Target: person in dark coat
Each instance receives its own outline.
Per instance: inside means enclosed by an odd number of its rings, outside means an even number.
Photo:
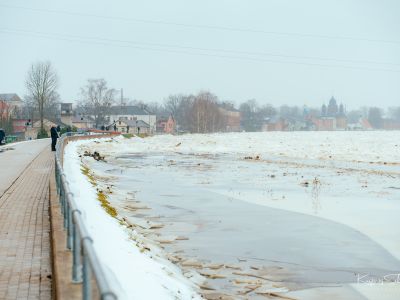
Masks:
[[[51,147],[52,151],[56,151],[56,146],[57,140],[59,136],[58,131],[57,133],[57,128],[54,126],[52,126],[50,131],[51,135],[52,142]]]
[[[5,139],[5,132],[1,127],[0,130],[0,145],[3,144],[3,140]]]

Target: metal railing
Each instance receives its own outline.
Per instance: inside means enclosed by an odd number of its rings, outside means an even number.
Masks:
[[[105,300],[114,300],[119,299],[112,289],[108,281],[103,268],[94,249],[92,240],[83,221],[81,212],[77,206],[62,167],[63,147],[64,141],[73,133],[67,133],[62,136],[57,144],[55,164],[55,173],[57,192],[59,197],[64,226],[67,232],[66,247],[73,253],[72,268],[72,282],[77,283],[82,283],[82,297],[84,300],[92,299],[93,293],[92,280],[96,283],[98,290],[100,299]]]

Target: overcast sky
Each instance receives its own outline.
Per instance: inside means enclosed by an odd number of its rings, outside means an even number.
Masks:
[[[64,102],[78,101],[80,88],[88,78],[105,78],[111,87],[118,89],[123,88],[126,97],[147,101],[160,101],[171,93],[196,93],[201,90],[208,90],[218,95],[221,100],[229,100],[237,103],[254,97],[261,103],[319,106],[333,95],[350,109],[361,106],[400,106],[400,1],[372,0],[305,0],[301,1],[277,0],[204,0],[88,1],[36,1],[0,0],[0,93],[16,92],[22,97],[26,92],[24,82],[29,65],[39,60],[51,60],[60,78],[59,94]]]

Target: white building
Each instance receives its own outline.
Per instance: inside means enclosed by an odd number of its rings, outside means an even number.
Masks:
[[[77,128],[80,129],[91,129],[95,127],[95,123],[93,119],[89,117],[83,116],[76,116],[72,118],[72,126]]]
[[[106,118],[109,124],[122,120],[138,121],[142,121],[146,123],[150,126],[149,131],[150,134],[154,134],[156,131],[156,115],[153,113],[145,109],[138,106],[112,106],[110,109],[110,115]]]
[[[113,123],[108,126],[107,125],[107,130],[112,130],[117,131],[122,133],[143,134],[150,134],[150,130],[149,132],[150,127],[147,123],[141,120],[119,120]]]

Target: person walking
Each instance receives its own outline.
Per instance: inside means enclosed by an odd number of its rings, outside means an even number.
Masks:
[[[57,128],[54,126],[52,126],[50,131],[51,135],[52,142],[51,147],[52,151],[56,151],[56,146],[57,140],[59,137],[59,133],[58,135]]]

